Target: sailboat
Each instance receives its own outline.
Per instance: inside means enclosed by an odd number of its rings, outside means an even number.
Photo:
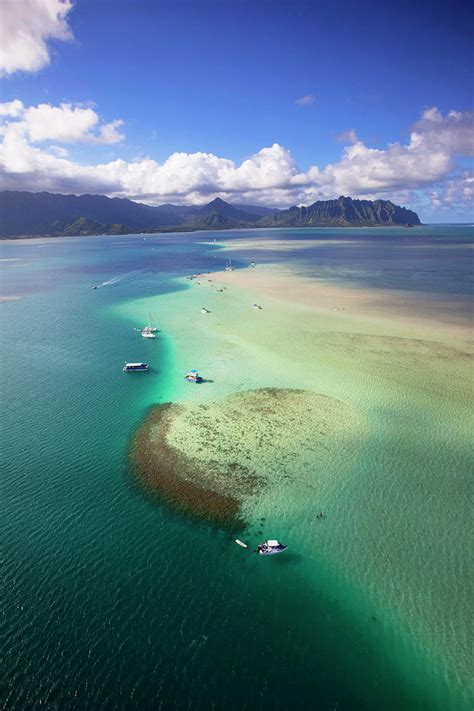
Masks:
[[[156,334],[147,330],[146,327],[141,331],[141,333],[142,337],[150,339],[154,339],[156,338]]]
[[[157,327],[153,325],[150,312],[149,314],[148,312],[148,325],[144,327],[141,331],[141,333],[142,337],[147,338],[156,338],[156,333],[159,329]]]

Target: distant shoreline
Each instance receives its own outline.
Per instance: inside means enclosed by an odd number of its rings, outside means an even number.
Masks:
[[[74,234],[76,235],[64,234],[59,234],[51,235],[45,234],[9,235],[0,235],[0,241],[14,241],[30,239],[59,239],[83,237],[85,238],[106,237],[124,237],[163,234],[175,234],[209,232],[231,232],[247,230],[257,231],[278,230],[296,230],[325,229],[331,230],[348,229],[386,228],[395,229],[413,229],[430,225],[423,223],[416,225],[382,224],[372,224],[324,225],[292,226],[261,226],[255,227],[250,225],[238,227],[229,227],[189,229],[184,228],[164,229],[149,231],[135,231],[114,233]],[[470,223],[452,223],[461,225],[471,226]]]

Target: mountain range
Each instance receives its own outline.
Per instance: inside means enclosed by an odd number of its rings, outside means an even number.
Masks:
[[[180,206],[166,204],[154,207],[122,198],[110,198],[100,195],[69,195],[12,191],[2,191],[0,195],[0,238],[34,236],[59,236],[142,233],[171,231],[216,230],[239,228],[332,226],[419,225],[420,221],[416,213],[386,200],[359,200],[341,196],[336,200],[319,201],[307,207],[294,207],[284,210],[259,206],[233,205],[218,198],[203,206]]]

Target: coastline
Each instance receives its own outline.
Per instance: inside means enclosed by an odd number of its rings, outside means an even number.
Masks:
[[[13,242],[31,239],[56,239],[83,238],[129,236],[151,236],[163,234],[179,234],[221,232],[241,232],[245,230],[257,231],[280,230],[285,231],[289,229],[296,230],[310,230],[319,229],[330,230],[335,229],[342,230],[387,228],[392,229],[407,229],[407,224],[371,223],[366,224],[320,225],[293,226],[289,225],[285,226],[280,225],[256,226],[245,224],[230,227],[220,226],[214,228],[210,227],[186,228],[180,229],[177,225],[164,229],[158,229],[151,232],[147,230],[143,231],[130,230],[118,233],[109,231],[101,233],[79,234],[72,235],[63,233],[54,235],[43,234],[11,235],[0,235],[0,242]],[[428,226],[424,223],[416,225],[410,225],[412,229]]]

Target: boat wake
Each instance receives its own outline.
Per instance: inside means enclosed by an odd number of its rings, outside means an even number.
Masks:
[[[137,275],[148,271],[147,269],[143,269],[139,270],[135,270],[112,278],[112,279],[105,281],[100,284],[98,288],[101,288],[105,286],[110,286],[118,283],[126,279],[132,278]]]

